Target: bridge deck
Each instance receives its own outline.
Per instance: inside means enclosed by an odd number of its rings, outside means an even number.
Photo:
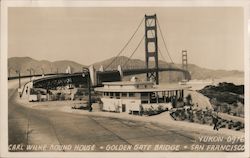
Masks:
[[[79,73],[67,74],[61,74],[57,75],[49,76],[35,80],[33,82],[34,87],[41,88],[52,88],[60,86],[64,86],[68,84],[69,83],[78,85],[81,84],[86,85],[87,81],[87,79],[86,78],[82,76],[82,72],[77,72]],[[138,69],[131,69],[123,70],[123,76],[128,76],[133,75],[142,74],[155,71],[163,72],[166,71],[175,71],[182,72],[184,75],[185,79],[191,80],[191,76],[189,72],[178,68],[159,68],[158,70],[155,68],[145,69],[147,68],[140,68]],[[102,82],[120,81],[122,80],[120,74],[121,73],[117,70],[111,70],[107,71],[97,71],[96,74],[96,78],[97,82],[96,85],[101,85]]]

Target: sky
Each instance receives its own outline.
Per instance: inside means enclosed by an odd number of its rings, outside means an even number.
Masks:
[[[9,8],[8,13],[8,57],[17,57],[28,56],[38,60],[47,60],[51,61],[64,60],[71,60],[86,65],[90,65],[96,62],[104,60],[117,55],[132,35],[143,18],[145,14],[156,14],[168,49],[172,59],[176,63],[181,63],[181,51],[184,49],[188,51],[188,62],[205,68],[231,70],[244,70],[244,28],[243,9],[238,7],[167,7],[149,8],[140,7],[135,8],[131,7],[113,8],[89,8],[85,7],[71,8],[46,8],[46,7],[28,8]],[[122,54],[125,56],[130,56],[144,34],[144,22],[142,24],[134,38]],[[159,54],[160,59],[170,61],[168,56],[158,28],[158,34],[159,48],[162,52],[162,56]],[[145,60],[144,40],[133,57],[139,59]]]

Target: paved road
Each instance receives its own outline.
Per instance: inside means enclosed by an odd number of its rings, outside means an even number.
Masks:
[[[49,111],[29,108],[22,106],[15,102],[15,98],[17,94],[15,88],[9,89],[9,107],[8,105],[9,113],[9,144],[13,152],[14,151],[13,144],[21,144],[25,146],[21,149],[26,150],[28,145],[33,145],[34,149],[31,151],[91,151],[90,147],[85,145],[96,145],[91,149],[95,149],[93,151],[127,151],[127,150],[131,144],[134,148],[136,144],[145,145],[149,144],[152,145],[158,144],[175,145],[181,144],[180,151],[190,150],[190,146],[186,149],[183,145],[190,145],[196,141],[201,132],[202,131],[197,131],[197,133],[190,133],[181,129],[178,129],[174,127],[164,126],[158,124],[142,122],[131,121],[113,118],[90,116],[59,112],[60,111]],[[154,151],[153,148],[147,149],[140,146],[141,148],[135,151]],[[167,150],[159,150],[163,152]],[[120,146],[122,145],[128,145],[126,146]],[[38,149],[34,147],[40,147]]]

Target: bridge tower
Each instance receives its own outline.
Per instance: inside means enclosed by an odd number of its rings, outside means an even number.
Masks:
[[[145,15],[145,50],[146,64],[146,68],[149,69],[149,59],[152,58],[154,59],[154,65],[155,71],[149,72],[146,75],[148,82],[151,78],[152,79],[156,82],[157,86],[159,83],[159,73],[158,68],[159,70],[158,59],[158,49],[157,32],[157,24],[156,20],[157,20],[156,14],[152,15]]]
[[[187,54],[187,50],[182,50],[182,69],[186,71],[188,71],[188,63]],[[184,78],[187,79],[187,75],[185,74]]]

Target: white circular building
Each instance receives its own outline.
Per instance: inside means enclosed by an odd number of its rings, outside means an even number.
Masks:
[[[107,82],[103,83],[104,87],[95,88],[95,91],[100,93],[101,97],[102,105],[103,105],[102,110],[106,111],[121,112],[125,112],[129,113],[138,112],[140,113],[142,109],[152,108],[156,108],[161,105],[161,106],[169,109],[173,107],[173,101],[183,101],[184,91],[185,87],[178,85],[166,87],[158,87],[154,86],[154,83],[150,82],[140,82],[136,80],[131,81],[115,82]]]

